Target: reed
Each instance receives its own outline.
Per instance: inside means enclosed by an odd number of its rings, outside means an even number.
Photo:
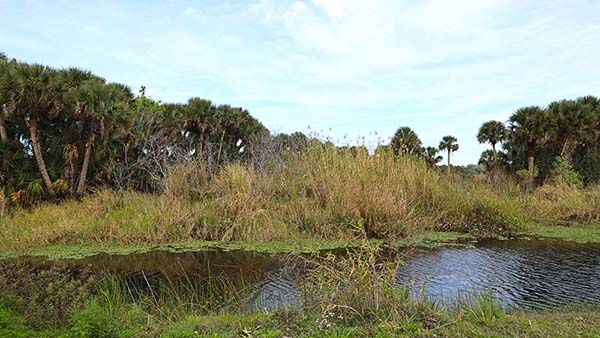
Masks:
[[[317,143],[309,144],[305,152],[287,153],[279,160],[261,164],[237,163],[224,164],[219,170],[209,172],[203,164],[191,161],[173,166],[163,181],[164,192],[157,194],[101,189],[84,197],[81,201],[67,200],[59,204],[42,203],[30,209],[15,209],[0,218],[0,250],[12,250],[58,243],[110,243],[129,244],[174,242],[198,239],[226,241],[260,241],[317,238],[346,240],[372,238],[394,240],[428,230],[447,230],[465,232],[481,237],[512,236],[534,223],[550,225],[600,221],[600,188],[575,188],[563,185],[547,185],[531,193],[524,192],[508,179],[494,183],[459,177],[450,177],[426,166],[422,161],[412,157],[397,157],[392,152],[380,151],[375,155],[359,150],[342,149]]]

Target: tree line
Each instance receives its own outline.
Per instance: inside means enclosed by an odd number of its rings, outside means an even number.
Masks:
[[[250,161],[261,167],[267,160],[282,159],[282,152],[302,152],[311,139],[302,133],[272,135],[265,126],[242,108],[216,104],[196,96],[185,103],[163,103],[147,96],[143,86],[137,94],[123,84],[109,82],[91,72],[77,68],[58,69],[44,65],[21,62],[0,53],[0,188],[22,200],[41,198],[79,197],[91,186],[107,185],[116,188],[156,192],[169,166],[182,160],[201,159],[209,170],[215,170],[220,164],[231,161]],[[491,121],[482,124],[477,137],[480,143],[490,143],[491,148],[481,155],[480,163],[491,173],[501,172],[526,177],[530,184],[543,182],[558,168],[573,173],[575,177],[589,184],[600,181],[600,104],[597,97],[588,96],[576,99],[554,102],[546,107],[526,107],[517,110],[506,123]],[[400,127],[388,145],[382,146],[375,152],[388,148],[396,154],[422,158],[432,168],[441,163],[443,153],[447,160],[447,171],[451,171],[451,155],[460,148],[457,139],[450,135],[444,137],[437,147],[424,147],[416,133],[410,127]]]
[[[216,105],[207,99],[191,98],[184,104],[164,103],[147,98],[144,87],[135,95],[126,85],[111,83],[91,72],[76,68],[57,69],[39,64],[31,64],[8,59],[3,53],[0,57],[0,186],[12,193],[25,193],[50,197],[69,196],[81,196],[91,182],[119,185],[141,190],[153,190],[153,176],[163,174],[169,164],[182,157],[207,158],[217,165],[221,161],[242,157],[250,139],[269,133],[267,129],[244,109],[227,105]]]
[[[483,123],[478,132],[477,141],[491,145],[491,149],[484,151],[480,157],[479,164],[485,166],[490,174],[495,175],[502,173],[513,175],[521,179],[530,187],[558,177],[565,179],[571,184],[594,184],[600,182],[600,99],[593,96],[586,96],[575,99],[555,101],[545,107],[531,106],[518,109],[511,115],[506,123],[499,121],[490,121]],[[416,133],[410,127],[400,127],[391,141],[391,146],[395,153],[413,155],[423,158],[432,168],[443,159],[438,153],[447,151],[448,172],[451,166],[450,159],[451,153],[458,150],[457,139],[452,136],[445,136],[438,147],[423,147]]]

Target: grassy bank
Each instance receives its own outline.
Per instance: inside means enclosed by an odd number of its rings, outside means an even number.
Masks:
[[[323,239],[349,241],[368,238],[395,241],[430,231],[451,231],[467,233],[477,237],[511,236],[539,227],[587,224],[600,220],[600,188],[581,189],[559,184],[545,186],[532,193],[525,193],[513,182],[493,183],[467,178],[449,177],[429,168],[420,161],[407,157],[396,158],[390,153],[380,153],[376,157],[363,152],[346,151],[319,145],[308,149],[305,153],[289,155],[281,161],[268,162],[260,168],[230,163],[210,176],[200,163],[190,163],[174,166],[164,181],[164,191],[158,195],[129,191],[120,192],[101,190],[86,196],[80,201],[66,200],[58,204],[41,203],[28,210],[13,207],[0,218],[0,252],[10,252],[55,244],[138,245],[148,246],[195,241],[241,242],[298,241]]]
[[[421,322],[409,319],[402,322],[373,323],[369,325],[336,325],[322,329],[315,326],[315,318],[299,314],[291,310],[280,310],[275,312],[250,315],[191,315],[178,321],[166,324],[160,329],[145,325],[142,316],[133,309],[124,314],[119,313],[111,314],[91,302],[69,326],[61,328],[33,328],[26,325],[23,317],[6,307],[0,307],[0,337],[126,337],[167,337],[172,338],[213,337],[333,337],[503,337],[596,337],[600,331],[600,311],[596,308],[586,308],[531,312],[498,313],[484,320],[475,319],[467,312],[453,314],[441,325],[425,325]]]

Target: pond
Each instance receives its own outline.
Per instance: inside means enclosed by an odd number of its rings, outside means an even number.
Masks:
[[[404,264],[398,270],[396,282],[398,286],[407,286],[413,295],[450,304],[459,297],[479,292],[487,293],[499,299],[504,306],[515,308],[550,308],[569,304],[600,303],[600,246],[548,240],[511,240],[507,241],[485,241],[471,247],[444,247],[430,250],[410,249],[403,253]],[[49,264],[75,266],[88,266],[98,274],[117,276],[125,281],[128,288],[151,291],[162,286],[173,287],[192,284],[199,289],[213,288],[213,292],[219,288],[243,291],[244,297],[251,298],[255,306],[270,308],[298,301],[300,295],[299,286],[289,272],[289,261],[284,255],[271,255],[245,251],[211,251],[176,253],[156,251],[147,253],[123,256],[103,254],[78,260],[68,260],[49,262],[39,258],[26,258],[20,260],[35,264]]]
[[[600,303],[600,246],[569,242],[542,240],[511,240],[509,241],[484,241],[473,247],[448,247],[430,251],[410,254],[405,258],[405,263],[398,272],[398,284],[412,285],[414,290],[425,284],[424,293],[428,298],[449,302],[462,295],[477,291],[497,297],[506,307],[525,308],[549,308],[569,304]]]

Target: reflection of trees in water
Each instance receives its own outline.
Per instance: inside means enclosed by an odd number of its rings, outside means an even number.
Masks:
[[[144,271],[146,275],[161,275],[172,282],[187,278],[192,275],[202,278],[207,278],[211,276],[222,276],[232,280],[243,279],[249,281],[255,280],[265,273],[276,268],[278,264],[277,259],[268,255],[244,251],[212,251],[177,253],[173,253],[165,251],[155,251],[146,253],[122,256],[100,255],[83,259],[80,263],[90,265],[98,274],[129,275]]]
[[[156,251],[143,254],[124,256],[114,256],[102,255],[86,259],[86,264],[90,264],[100,275],[116,276],[126,288],[136,294],[146,295],[154,293],[191,298],[198,302],[210,301],[217,303],[224,303],[228,301],[238,301],[249,293],[253,285],[265,279],[268,274],[279,267],[277,259],[268,255],[243,251],[212,251],[181,253],[176,254],[163,251]]]
[[[238,302],[251,294],[254,287],[280,268],[280,262],[277,257],[248,251],[211,251],[180,253],[173,253],[165,251],[154,251],[149,253],[126,255],[110,255],[104,254],[77,260],[49,261],[33,257],[24,259],[30,264],[36,265],[42,270],[53,266],[66,267],[73,270],[82,269],[91,269],[100,281],[105,280],[115,283],[131,297],[136,298],[145,296],[162,297],[167,301],[179,298],[187,299],[202,305],[211,302],[211,306]]]
[[[405,263],[398,271],[398,284],[409,284],[413,282],[417,290],[425,283],[427,296],[439,300],[453,300],[459,292],[468,293],[476,289],[488,291],[501,298],[504,304],[522,307],[555,305],[571,302],[600,302],[600,246],[552,241],[511,241],[482,242],[475,248],[447,248],[415,253],[401,257]],[[38,258],[20,259],[41,268],[52,266],[67,267],[71,270],[91,268],[97,276],[113,278],[137,295],[149,295],[153,292],[169,295],[176,294],[182,297],[195,297],[197,301],[206,298],[215,303],[231,300],[254,299],[264,307],[297,301],[300,291],[306,283],[307,270],[311,265],[299,257],[289,258],[245,251],[209,251],[190,253],[170,253],[163,250],[148,253],[123,256],[100,255],[79,260],[70,260],[51,262]],[[345,250],[339,250],[336,255],[349,255]],[[380,259],[386,259],[385,253]]]

